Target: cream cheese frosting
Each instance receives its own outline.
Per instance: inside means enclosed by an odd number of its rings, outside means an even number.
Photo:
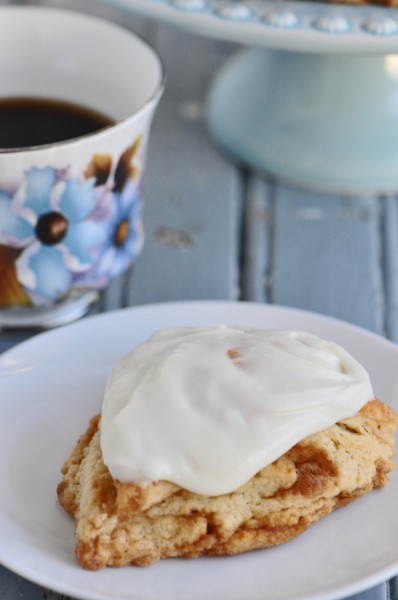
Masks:
[[[114,479],[145,485],[152,481],[163,480],[171,481],[190,491],[209,496],[225,494],[235,490],[305,437],[332,425],[340,419],[352,416],[374,396],[368,373],[352,356],[339,345],[302,331],[284,330],[273,331],[220,325],[206,328],[177,328],[160,330],[117,362],[111,371],[105,392],[101,423],[101,445],[104,461]]]

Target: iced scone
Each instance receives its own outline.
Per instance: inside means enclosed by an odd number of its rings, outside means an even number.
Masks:
[[[76,520],[76,554],[83,568],[94,570],[107,566],[148,565],[166,557],[196,557],[202,555],[229,555],[279,544],[293,538],[333,510],[388,482],[388,473],[393,469],[394,439],[398,418],[392,409],[375,398],[367,371],[347,352],[336,344],[302,331],[276,331],[220,326],[205,328],[162,329],[119,361],[110,372],[100,416],[94,417],[63,466],[57,494],[62,505]]]

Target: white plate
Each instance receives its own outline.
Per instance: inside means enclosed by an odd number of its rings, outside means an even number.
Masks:
[[[162,22],[172,24],[191,32],[223,40],[231,41],[251,46],[288,50],[299,50],[308,52],[351,53],[396,52],[398,48],[398,9],[369,5],[338,4],[326,2],[283,0],[111,0],[107,2],[147,17],[154,18]]]
[[[100,410],[103,389],[110,366],[134,345],[143,341],[155,329],[167,326],[192,325],[199,326],[222,323],[274,328],[304,329],[342,344],[368,368],[378,396],[398,410],[398,350],[396,346],[366,331],[326,317],[281,307],[244,303],[202,302],[151,305],[109,313],[40,335],[0,356],[0,421],[2,425],[0,440],[0,560],[4,565],[35,582],[66,594],[85,599],[104,600],[326,600],[352,594],[376,584],[398,573],[398,473],[393,473],[389,487],[368,495],[324,519],[295,540],[275,548],[234,557],[187,560],[169,559],[145,569],[131,567],[88,572],[79,567],[74,556],[74,524],[58,505],[55,490],[60,477],[58,469],[92,415]]]

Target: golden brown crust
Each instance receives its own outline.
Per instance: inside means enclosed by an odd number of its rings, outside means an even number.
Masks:
[[[377,400],[372,400],[357,414],[305,439],[233,493],[212,497],[201,496],[164,481],[156,482],[145,488],[132,484],[123,484],[113,480],[102,460],[98,426],[100,417],[95,417],[62,468],[63,478],[57,489],[61,505],[76,518],[76,551],[78,559],[84,568],[94,570],[107,566],[148,565],[162,558],[177,556],[193,557],[205,554],[219,555],[234,554],[279,544],[296,536],[325,515],[376,487],[383,487],[388,481],[387,475],[393,468],[394,434],[398,424],[398,417],[390,408]]]

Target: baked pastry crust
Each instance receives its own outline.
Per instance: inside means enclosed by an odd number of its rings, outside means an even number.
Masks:
[[[234,492],[219,496],[209,497],[189,492],[172,483],[160,481],[144,487],[114,481],[103,462],[100,445],[99,416],[93,418],[63,466],[63,477],[57,488],[60,504],[76,519],[76,555],[84,569],[95,570],[108,566],[138,565],[145,566],[167,557],[196,557],[204,554],[229,555],[280,544],[296,536],[336,508],[343,506],[374,488],[380,488],[388,483],[388,474],[393,468],[394,434],[398,424],[398,417],[391,408],[377,400],[371,400],[352,418],[344,419],[326,430],[309,436]]]

